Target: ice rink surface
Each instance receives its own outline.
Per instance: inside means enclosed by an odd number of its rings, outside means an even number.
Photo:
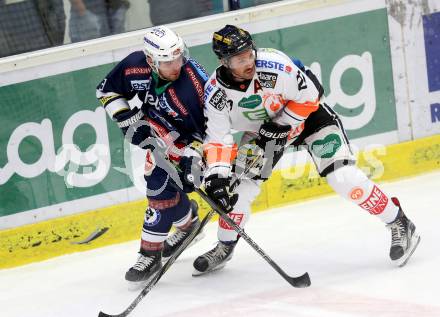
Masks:
[[[159,317],[240,316],[263,317],[348,317],[352,316],[395,317],[440,317],[440,171],[383,185],[383,189],[390,195],[399,197],[406,214],[414,221],[421,236],[421,243],[406,267],[393,267],[388,258],[391,234],[379,220],[336,195],[253,215],[246,228],[248,234],[289,274],[296,275],[309,271],[313,285],[306,289],[295,289],[288,284],[244,241],[240,241],[233,258],[224,269],[202,277],[191,277],[194,258],[212,247],[216,239],[216,224],[209,224],[204,239],[184,253],[129,316]],[[124,277],[125,271],[136,261],[139,242],[135,241],[62,257],[47,261],[8,270],[0,270],[0,317],[82,317],[97,316],[100,310],[114,314],[122,312],[140,292],[128,290]]]

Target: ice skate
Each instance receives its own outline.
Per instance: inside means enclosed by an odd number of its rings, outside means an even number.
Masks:
[[[181,245],[189,234],[198,228],[200,224],[200,220],[198,216],[198,206],[195,200],[191,200],[192,219],[189,227],[183,230],[178,229],[170,236],[166,240],[164,244],[164,248],[162,252],[162,261],[168,260]],[[193,240],[188,247],[190,247],[203,238],[205,234],[201,231]]]
[[[139,256],[136,263],[127,271],[125,275],[125,279],[129,282],[129,289],[134,290],[143,285],[147,283],[162,266],[161,257],[161,251],[148,251],[142,250],[139,252]]]
[[[392,197],[392,200],[395,205],[399,207],[399,211],[397,216],[395,220],[391,223],[386,226],[390,228],[392,237],[391,240],[390,257],[393,263],[397,264],[400,267],[404,266],[408,261],[411,256],[417,247],[420,241],[420,237],[416,231],[416,227],[405,215],[403,211],[397,198]]]
[[[226,264],[232,257],[234,249],[237,243],[237,241],[230,242],[226,243],[219,241],[215,247],[211,250],[200,256],[195,260],[193,264],[194,268],[193,276],[197,276],[223,268]]]

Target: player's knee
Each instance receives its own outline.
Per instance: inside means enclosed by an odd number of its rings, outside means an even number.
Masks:
[[[344,166],[329,173],[326,177],[328,184],[340,195],[346,199],[356,201],[362,198],[364,194],[369,193],[370,188],[372,183],[365,174],[364,172],[357,167],[353,165]]]

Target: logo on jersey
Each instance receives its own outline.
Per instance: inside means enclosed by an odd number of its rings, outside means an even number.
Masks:
[[[133,80],[130,82],[133,90],[142,91],[148,90],[150,86],[151,82],[150,80]]]
[[[161,218],[161,214],[159,210],[149,207],[146,211],[145,216],[144,225],[150,227],[155,225],[159,222]]]
[[[248,109],[253,109],[260,105],[262,103],[262,99],[260,95],[250,95],[252,96],[242,98],[239,102],[238,105],[240,107]]]
[[[185,68],[194,87],[198,95],[200,104],[202,107],[204,100],[204,86],[197,78],[192,68],[188,66],[185,67]]]
[[[181,102],[178,97],[174,89],[175,88],[170,87],[168,91],[170,95],[171,99],[173,102],[184,116],[188,115],[188,113],[185,107]]]
[[[324,139],[318,140],[312,143],[311,147],[311,151],[318,157],[323,158],[332,158],[341,146],[342,142],[338,134],[332,134],[328,135],[327,135]]]
[[[149,74],[151,73],[151,69],[147,67],[132,67],[124,70],[124,75],[127,76],[132,75],[145,74]]]
[[[204,101],[205,103],[210,93],[213,91],[214,87],[213,85],[209,84],[206,88],[204,94]]]
[[[107,78],[104,78],[102,82],[100,84],[99,83],[98,90],[103,91],[104,88],[107,81]]]
[[[225,93],[221,88],[214,93],[209,101],[209,105],[210,104],[216,109],[220,111],[222,111],[228,103],[227,102],[226,95]]]
[[[243,114],[248,120],[255,121],[259,121],[269,119],[269,116],[265,108],[262,109],[258,109],[253,111],[247,111],[243,112]]]
[[[388,202],[388,199],[386,195],[376,186],[374,186],[370,196],[362,203],[358,205],[365,210],[366,210],[371,214],[376,215],[382,213],[386,207]]]
[[[264,68],[275,69],[282,71],[287,71],[284,64],[275,61],[261,60],[256,60],[256,67],[260,68]],[[291,70],[292,69],[288,70],[291,71]]]
[[[168,114],[166,115],[168,115],[174,118],[177,118],[179,115],[169,104],[165,94],[162,94],[159,99],[158,106]]]
[[[265,88],[269,88],[272,89],[275,87],[277,80],[278,74],[269,72],[257,72],[258,77],[260,82],[260,85]]]

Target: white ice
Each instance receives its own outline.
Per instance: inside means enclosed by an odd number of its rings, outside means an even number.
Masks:
[[[233,258],[224,269],[206,276],[191,277],[194,258],[213,246],[216,236],[216,225],[207,226],[205,239],[186,251],[130,315],[158,317],[240,316],[339,317],[359,316],[390,317],[440,317],[440,207],[440,171],[384,185],[383,189],[390,194],[399,197],[406,213],[415,223],[423,239],[407,266],[400,268],[394,267],[389,260],[390,233],[379,220],[336,195],[303,203],[292,205],[253,215],[246,229],[248,234],[289,274],[296,275],[309,271],[313,284],[308,289],[297,289],[290,286],[244,241],[240,241]],[[139,242],[135,241],[62,257],[13,269],[0,271],[0,317],[80,317],[97,316],[100,310],[113,314],[122,312],[140,292],[128,290],[124,277],[125,272],[135,261]]]

